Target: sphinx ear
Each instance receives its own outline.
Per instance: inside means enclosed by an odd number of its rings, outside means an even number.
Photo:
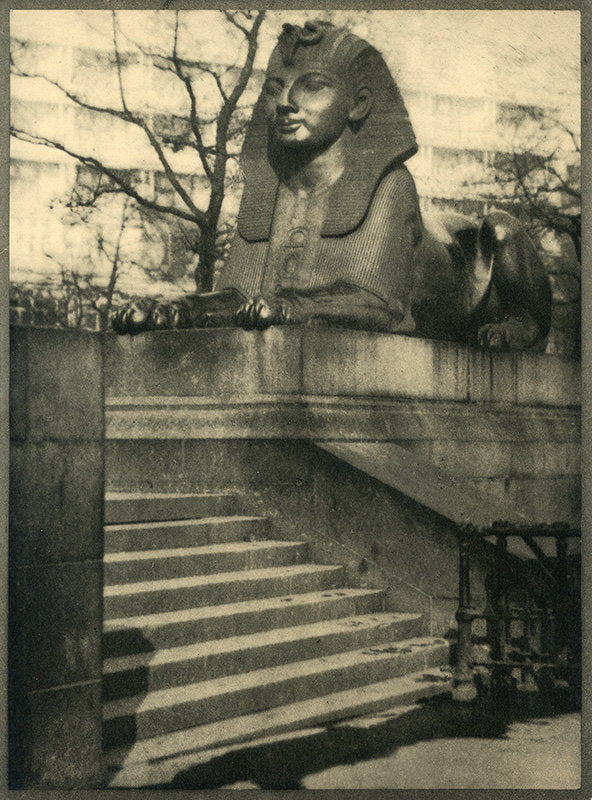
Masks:
[[[353,105],[349,115],[349,120],[352,122],[357,122],[363,120],[370,113],[373,103],[373,96],[372,92],[368,87],[362,86],[357,89]]]

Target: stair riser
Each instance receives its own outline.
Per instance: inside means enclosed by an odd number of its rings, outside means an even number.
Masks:
[[[218,584],[214,583],[204,586],[188,587],[120,596],[105,596],[104,601],[104,611],[105,619],[110,619],[198,607],[224,604],[291,594],[327,590],[343,586],[344,576],[344,568],[340,566],[331,570],[252,580],[246,574],[244,580],[237,581],[230,587],[225,583]]]
[[[152,498],[130,499],[108,499],[105,504],[105,523],[118,523],[183,519],[224,515],[232,515],[238,513],[240,502],[238,497],[231,495],[206,495],[190,498]]]
[[[368,613],[382,611],[384,606],[384,595],[377,593],[353,598],[349,597],[331,598],[313,605],[294,606],[287,602],[282,608],[244,613],[238,613],[232,616],[216,617],[169,624],[158,627],[147,626],[142,628],[106,632],[103,637],[103,652],[105,657],[127,655],[138,651],[138,638],[148,642],[153,650],[186,645],[192,642],[207,641],[258,632]]]
[[[325,706],[320,703],[301,716],[295,715],[290,708],[283,716],[266,716],[265,721],[243,716],[242,720],[248,720],[257,727],[247,729],[233,720],[231,724],[207,726],[200,741],[193,738],[188,752],[187,739],[172,750],[161,744],[163,760],[152,761],[142,754],[138,755],[127,747],[114,749],[106,753],[109,788],[140,788],[146,786],[167,785],[181,772],[202,766],[221,753],[220,748],[302,729],[313,728],[333,722],[391,709],[395,706],[408,706],[416,703],[420,700],[450,691],[451,682],[438,681],[430,684],[425,683],[379,696],[365,697],[361,700],[351,698],[338,707]],[[136,747],[138,751],[144,743],[140,742]]]
[[[201,553],[193,555],[174,556],[154,561],[146,559],[112,563],[105,561],[104,566],[104,580],[106,585],[131,583],[151,580],[170,579],[193,576],[295,565],[305,563],[308,553],[308,544],[303,542],[289,547],[285,546],[245,551],[214,553]]]
[[[316,658],[420,635],[421,619],[407,621],[372,627],[349,628],[319,638],[315,637],[298,641],[273,643],[230,653],[214,654],[171,664],[150,666],[150,653],[146,657],[146,665],[128,671],[103,675],[103,698],[107,700],[136,695],[146,690],[157,690],[288,663],[310,658]]]
[[[369,659],[361,663],[316,674],[297,677],[278,683],[196,700],[168,707],[142,711],[136,714],[105,721],[103,726],[105,746],[111,746],[204,724],[280,706],[350,688],[384,680],[424,668],[445,664],[448,660],[448,645],[396,655],[390,658]]]
[[[144,529],[126,528],[115,530],[106,529],[104,537],[106,553],[161,549],[208,545],[268,538],[269,528],[267,521],[254,519],[231,521],[213,520],[209,523],[193,524]]]

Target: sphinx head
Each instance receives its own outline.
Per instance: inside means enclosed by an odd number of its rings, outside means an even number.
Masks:
[[[275,145],[284,148],[317,151],[326,149],[338,140],[347,129],[354,129],[361,125],[372,109],[373,93],[370,79],[370,62],[380,56],[369,44],[344,29],[322,22],[309,22],[302,27],[286,24],[269,61],[263,91],[264,112],[270,136]]]

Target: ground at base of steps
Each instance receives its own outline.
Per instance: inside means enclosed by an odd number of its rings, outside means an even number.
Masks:
[[[378,713],[205,752],[190,768],[178,772],[172,781],[157,788],[188,789],[472,789],[575,789],[580,787],[580,712],[562,701],[550,705],[531,698],[519,703],[507,714],[496,714],[486,705],[456,704],[447,696],[438,696],[412,705],[398,706]]]

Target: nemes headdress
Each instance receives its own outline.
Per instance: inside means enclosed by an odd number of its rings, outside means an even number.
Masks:
[[[331,189],[328,210],[322,231],[322,236],[340,236],[354,230],[364,219],[379,181],[384,174],[416,153],[417,145],[407,111],[400,93],[382,56],[367,42],[346,30],[324,22],[307,22],[303,27],[285,24],[268,63],[268,72],[272,71],[275,64],[301,64],[310,68],[323,67],[339,74],[347,74],[356,60],[364,53],[374,53],[373,67],[363,81],[373,93],[373,104],[369,115],[356,127],[352,137],[352,148],[343,174]],[[245,178],[245,187],[238,217],[238,231],[247,242],[269,240],[278,182],[270,160],[267,129],[261,95],[255,106],[241,154],[241,165]]]

